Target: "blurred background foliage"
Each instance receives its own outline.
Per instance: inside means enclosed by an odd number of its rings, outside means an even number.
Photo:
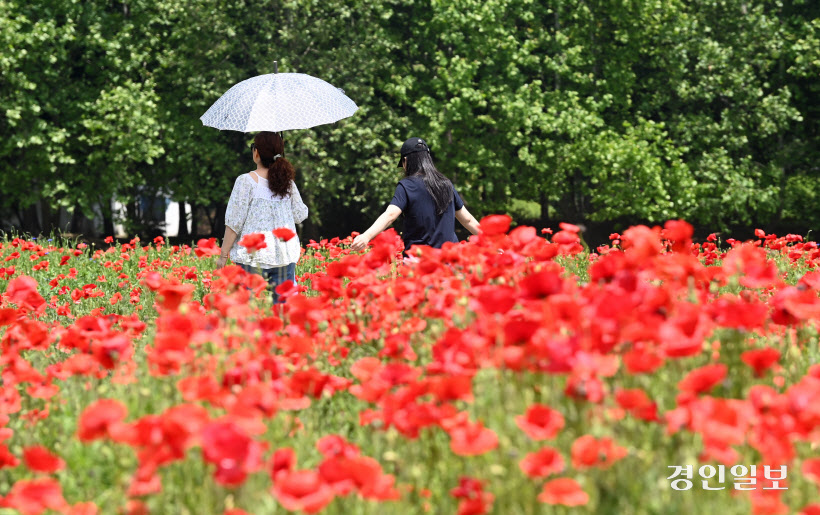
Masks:
[[[603,235],[630,225],[683,217],[706,231],[761,227],[778,232],[806,232],[820,223],[817,195],[820,187],[820,3],[807,0],[639,0],[136,0],[123,2],[68,0],[0,0],[0,219],[19,221],[17,229],[34,233],[62,229],[57,213],[101,218],[100,235],[113,234],[112,198],[126,206],[126,226],[133,234],[155,231],[139,198],[167,197],[192,207],[195,233],[221,235],[223,213],[234,177],[253,168],[248,149],[251,136],[203,127],[198,117],[223,93],[238,81],[274,70],[312,74],[340,87],[361,107],[355,116],[335,124],[286,134],[286,152],[298,170],[297,182],[312,212],[302,237],[330,237],[363,230],[388,202],[401,172],[395,166],[399,144],[411,135],[429,139],[437,165],[454,182],[474,215],[508,212],[520,223],[555,226],[559,221],[580,223]]]

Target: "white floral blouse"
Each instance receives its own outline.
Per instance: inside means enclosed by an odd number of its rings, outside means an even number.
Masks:
[[[236,180],[228,204],[225,216],[225,224],[237,233],[237,239],[230,252],[232,262],[264,268],[280,267],[297,262],[300,256],[301,248],[298,236],[284,242],[273,235],[272,230],[284,227],[296,232],[296,223],[300,223],[308,217],[308,209],[302,200],[296,184],[291,181],[291,194],[283,197],[274,194],[269,188],[267,180],[251,173],[240,175]],[[267,247],[251,254],[239,243],[243,236],[254,233],[263,233]]]

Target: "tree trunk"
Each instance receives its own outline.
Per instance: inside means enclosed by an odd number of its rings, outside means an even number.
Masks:
[[[203,212],[208,223],[208,229],[210,236],[215,236],[222,237],[216,234],[216,215],[212,215],[212,211],[215,211],[215,207],[212,206],[203,208]]]
[[[317,225],[312,217],[308,216],[308,218],[301,224],[298,225],[302,227],[299,235],[300,241],[304,242],[310,239],[319,240],[319,229]]]
[[[225,217],[227,205],[222,203],[216,205],[216,212],[213,227],[213,233],[217,238],[221,238],[224,236],[225,228]]]
[[[561,4],[560,0],[559,0],[555,8],[554,13],[554,31],[553,38],[556,39],[561,27],[560,22],[560,12]],[[554,90],[559,91],[561,86],[560,81],[560,77],[557,69],[554,73]]]
[[[22,232],[32,235],[37,235],[40,231],[40,224],[38,219],[36,203],[26,207],[18,207],[16,211],[20,222],[20,228]]]
[[[783,221],[786,198],[786,189],[788,184],[789,166],[789,160],[786,156],[784,150],[785,145],[784,138],[784,133],[785,129],[778,130],[778,145],[777,156],[780,161],[780,174],[778,198],[778,204],[776,218],[778,223]],[[784,56],[781,54],[778,59],[778,81],[780,85],[786,84]],[[782,27],[783,22],[782,5],[778,16]],[[744,14],[746,14],[746,5],[744,2],[743,7]]]
[[[41,210],[42,230],[44,234],[49,234],[55,231],[58,225],[59,211],[52,208],[51,204],[46,201],[42,200],[39,202]]]
[[[100,202],[101,211],[103,218],[103,230],[104,236],[114,236],[115,233],[113,219],[113,212],[110,200],[101,199]]]
[[[579,168],[574,169],[574,177],[572,182],[574,202],[575,214],[573,222],[576,223],[583,223],[585,216],[585,197],[581,186],[584,180],[583,174]]]
[[[69,228],[69,232],[76,234],[80,233],[81,231],[82,214],[79,208],[75,207],[72,212],[71,217]],[[103,209],[103,223],[105,228],[106,216],[110,219],[110,215],[106,215],[105,211]]]
[[[190,203],[191,209],[191,217],[192,221],[191,226],[191,235],[195,238],[199,238],[202,233],[199,227],[199,217],[198,219],[199,211],[199,206],[195,203]]]
[[[185,238],[189,238],[190,234],[188,230],[188,219],[185,208],[186,204],[185,202],[178,202],[179,214],[178,234],[177,235],[179,239]]]
[[[547,193],[543,191],[540,192],[539,202],[541,207],[541,211],[539,220],[539,224],[544,228],[551,227],[550,210],[550,202],[549,197]]]

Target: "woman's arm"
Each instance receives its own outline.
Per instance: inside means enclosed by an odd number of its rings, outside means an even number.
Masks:
[[[295,182],[292,182],[291,187],[291,206],[294,222],[298,224],[303,222],[308,217],[308,209],[301,197]]]
[[[217,261],[216,269],[220,269],[224,267],[230,254],[230,251],[238,236],[236,232],[229,227],[226,227],[221,249],[220,256]]]
[[[248,214],[252,199],[251,194],[251,184],[241,176],[236,179],[226,210],[225,219],[226,227],[221,249],[220,257],[217,261],[217,269],[224,267],[230,254],[231,249],[243,227]]]
[[[390,226],[398,217],[403,212],[400,208],[392,204],[387,207],[383,214],[377,219],[369,229],[355,238],[351,247],[353,250],[358,251],[364,250],[372,239],[381,232]]]
[[[455,212],[455,216],[458,221],[468,230],[473,234],[479,234],[479,223],[467,209],[466,207],[462,207],[461,209]]]

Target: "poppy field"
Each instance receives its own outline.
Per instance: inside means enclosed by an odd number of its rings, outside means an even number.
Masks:
[[[758,231],[753,241],[692,241],[692,226],[677,220],[656,228],[637,226],[611,236],[610,245],[587,249],[576,226],[564,224],[554,230],[511,226],[508,216],[494,215],[481,220],[482,233],[463,243],[416,250],[402,261],[401,241],[393,230],[380,234],[365,254],[350,251],[351,237],[307,243],[297,269],[297,282],[277,289],[287,302],[273,306],[262,279],[235,266],[214,270],[219,250],[212,238],[191,246],[151,242],[108,243],[102,248],[64,240],[0,238],[0,514],[245,514],[290,513],[365,514],[701,513],[820,514],[820,354],[817,325],[820,318],[820,248],[797,235],[777,236]]]

